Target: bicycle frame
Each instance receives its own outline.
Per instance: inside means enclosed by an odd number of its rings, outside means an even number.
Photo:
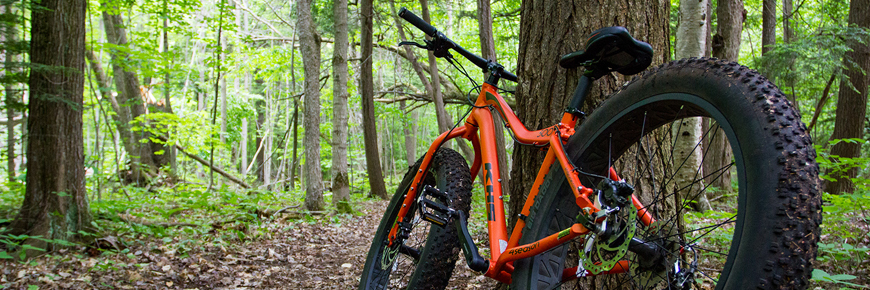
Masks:
[[[505,283],[510,283],[513,270],[513,261],[537,255],[582,235],[589,234],[590,230],[578,223],[554,234],[529,244],[518,245],[527,216],[545,176],[555,162],[559,163],[570,185],[579,208],[590,209],[586,214],[591,214],[601,210],[589,199],[594,197],[594,190],[583,186],[579,180],[578,171],[566,154],[563,145],[574,133],[577,117],[566,112],[559,123],[550,127],[534,131],[528,130],[498,93],[497,87],[489,82],[484,83],[475,104],[464,124],[440,135],[429,147],[405,197],[396,222],[391,229],[389,236],[390,246],[395,241],[398,230],[398,223],[403,221],[409,209],[414,208],[420,188],[420,183],[428,169],[433,156],[442,143],[454,138],[461,137],[471,141],[476,154],[470,170],[474,179],[478,171],[484,169],[483,182],[485,195],[490,251],[489,268],[484,275]],[[514,134],[518,141],[528,144],[548,146],[548,151],[510,237],[508,238],[498,159],[493,119],[491,110],[495,110],[506,121],[506,125]],[[654,220],[651,214],[647,211],[636,197],[632,196],[633,203],[638,210],[637,217],[646,225],[650,225]],[[613,269],[599,274],[623,273],[629,269],[628,261],[622,260]],[[565,269],[563,277],[577,277],[575,268]],[[616,180],[620,179],[612,167],[609,178]],[[588,271],[580,276],[591,275]]]

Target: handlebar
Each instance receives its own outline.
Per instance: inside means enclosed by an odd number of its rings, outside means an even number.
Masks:
[[[427,35],[431,37],[435,37],[437,33],[437,29],[404,7],[402,7],[398,13],[399,16],[416,27],[422,31]]]
[[[433,38],[434,41],[441,41],[446,49],[452,49],[470,61],[477,66],[485,71],[489,71],[495,65],[501,68],[501,66],[494,62],[490,61],[470,52],[454,42],[441,33],[433,26],[428,23],[404,7],[402,7],[398,13],[399,16],[419,29],[429,36]],[[514,74],[502,68],[498,71],[498,76],[510,81],[517,82],[517,76]]]

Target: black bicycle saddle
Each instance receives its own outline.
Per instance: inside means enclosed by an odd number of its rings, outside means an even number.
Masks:
[[[599,29],[593,32],[588,38],[585,49],[567,54],[561,57],[559,64],[563,67],[569,69],[584,65],[598,77],[615,70],[624,75],[631,75],[636,74],[644,70],[651,64],[653,51],[648,43],[634,39],[624,27],[614,26]]]

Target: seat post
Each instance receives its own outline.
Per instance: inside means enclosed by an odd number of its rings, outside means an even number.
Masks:
[[[580,110],[589,91],[592,83],[595,80],[585,74],[580,77],[580,78],[574,92],[573,97],[565,111],[579,118],[583,117],[584,113]]]

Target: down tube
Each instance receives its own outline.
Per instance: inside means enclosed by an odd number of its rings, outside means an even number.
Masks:
[[[484,171],[484,180],[483,181],[486,201],[487,223],[488,224],[491,253],[491,259],[498,260],[499,256],[505,251],[508,245],[504,206],[502,194],[502,185],[498,161],[498,149],[495,143],[495,135],[492,116],[490,111],[486,110],[474,110],[471,117],[479,124],[482,167]]]

